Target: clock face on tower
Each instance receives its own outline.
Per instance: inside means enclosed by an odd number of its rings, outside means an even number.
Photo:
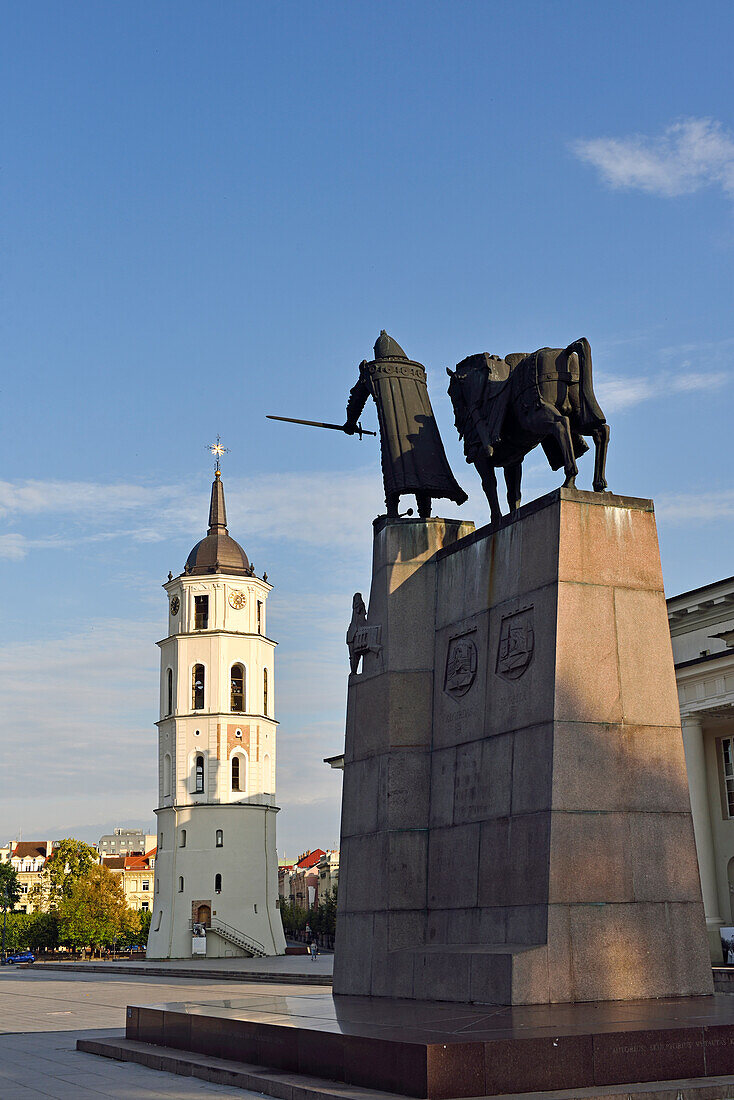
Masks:
[[[246,605],[247,601],[247,596],[245,592],[240,590],[233,590],[229,592],[228,600],[232,608],[239,610],[243,609]]]
[[[174,596],[171,600],[170,605],[170,610],[171,614],[175,616],[178,612],[180,607],[180,601],[178,596]]]

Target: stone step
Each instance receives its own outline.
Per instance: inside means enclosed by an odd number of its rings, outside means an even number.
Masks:
[[[275,1071],[267,1068],[125,1039],[121,1038],[79,1039],[76,1046],[79,1051],[126,1062],[132,1062],[156,1070],[194,1077],[207,1082],[259,1092],[283,1100],[404,1100],[395,1094],[373,1090],[353,1085],[346,1085],[311,1076]],[[486,1097],[481,1100],[734,1100],[734,1076],[728,1076],[595,1087]]]

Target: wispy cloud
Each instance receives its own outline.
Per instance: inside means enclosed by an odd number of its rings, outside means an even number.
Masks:
[[[633,189],[665,197],[672,197],[694,193],[706,187],[720,187],[728,196],[734,196],[734,136],[717,120],[709,118],[683,118],[670,125],[660,136],[650,136],[637,134],[622,138],[604,137],[577,141],[571,146],[578,157],[598,170],[604,182],[616,189]]]
[[[727,382],[727,375],[723,372],[690,372],[674,376],[661,372],[650,378],[638,377],[626,377],[602,375],[595,384],[595,389],[602,408],[606,415],[633,407],[649,400],[663,398],[671,394],[680,394],[698,391],[709,391],[721,388]]]
[[[41,834],[56,820],[75,818],[82,804],[93,819],[108,819],[111,804],[149,819],[156,792],[155,713],[158,675],[156,647],[152,644],[160,625],[156,623],[117,620],[92,623],[84,629],[64,637],[23,643],[9,642],[0,647],[0,747],[8,776],[17,776],[4,784],[1,820],[5,833],[13,832],[15,821]],[[33,798],[31,815],[28,810],[29,790]]]
[[[0,533],[0,559],[20,560],[33,550],[66,549],[85,543],[119,539],[146,543],[187,536],[192,544],[202,535],[207,505],[205,492],[186,483],[169,486],[48,481],[0,482],[0,517],[11,530]],[[281,540],[316,548],[355,548],[362,545],[364,528],[382,508],[379,475],[373,471],[349,473],[303,472],[264,476],[248,481],[233,478],[226,486],[228,518],[231,529],[254,544]],[[16,527],[32,520],[42,528],[30,534]]]
[[[730,521],[734,516],[734,490],[723,489],[709,492],[664,494],[657,498],[655,504],[656,512],[661,520],[677,524],[689,523],[693,521]]]

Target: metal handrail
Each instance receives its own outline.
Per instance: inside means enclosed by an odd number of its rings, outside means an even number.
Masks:
[[[220,929],[232,936],[238,938],[243,941],[248,947],[252,947],[256,950],[260,951],[264,955],[268,955],[265,946],[258,941],[239,930],[227,924],[217,917],[211,917],[211,930],[216,932]]]

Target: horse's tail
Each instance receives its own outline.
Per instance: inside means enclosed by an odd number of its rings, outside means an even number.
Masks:
[[[569,345],[566,349],[567,354],[570,355],[575,352],[578,356],[580,368],[579,391],[582,419],[584,425],[595,426],[606,422],[606,418],[597,401],[593,390],[591,348],[587,338],[580,338]]]

